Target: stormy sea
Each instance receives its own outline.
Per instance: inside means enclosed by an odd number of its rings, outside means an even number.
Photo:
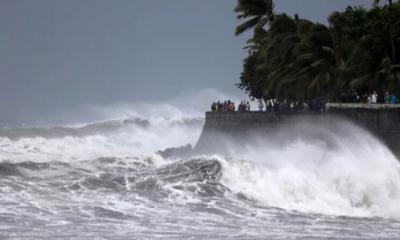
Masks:
[[[189,144],[194,147],[201,133],[204,122],[203,113],[197,114],[173,111],[165,116],[159,113],[132,116],[74,125],[1,127],[0,135],[0,239],[400,239],[400,163],[384,144],[367,132],[353,125],[344,122],[341,131],[322,127],[323,137],[313,137],[316,132],[305,137],[299,134],[282,144],[277,140],[266,138],[234,145],[223,154],[217,154],[212,152],[192,153]],[[166,148],[185,146],[182,154],[174,154]]]

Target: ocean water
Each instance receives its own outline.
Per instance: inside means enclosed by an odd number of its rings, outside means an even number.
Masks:
[[[196,143],[204,123],[202,115],[182,114],[163,117],[150,115],[117,119],[73,126],[46,127],[2,128],[0,132],[0,239],[400,239],[400,165],[398,160],[382,143],[367,132],[346,122],[339,122],[334,126],[317,126],[302,124],[292,127],[300,129],[297,135],[284,143],[277,139],[259,138],[233,146],[224,154],[205,153],[189,156],[166,159],[155,153],[162,149]]]

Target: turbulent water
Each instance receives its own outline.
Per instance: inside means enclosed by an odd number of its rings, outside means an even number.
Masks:
[[[365,131],[347,123],[338,123],[334,126],[292,126],[302,130],[283,143],[278,139],[260,138],[254,141],[232,146],[225,155],[206,154],[165,160],[155,152],[162,149],[196,143],[204,123],[202,118],[180,117],[176,118],[164,117],[139,117],[77,126],[44,128],[0,129],[0,239],[221,239],[400,239],[400,165],[394,155],[380,142]]]

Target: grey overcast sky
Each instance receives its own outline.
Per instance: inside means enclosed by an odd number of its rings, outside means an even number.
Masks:
[[[67,109],[72,109],[85,104],[109,105],[115,102],[150,101],[161,101],[188,89],[201,89],[212,88],[233,94],[240,94],[234,85],[238,81],[242,66],[242,60],[246,54],[242,49],[248,36],[234,37],[234,29],[238,22],[233,11],[237,0],[0,0],[0,119],[28,118],[33,115],[45,116]],[[330,12],[343,9],[348,5],[359,5],[370,6],[373,0],[276,0],[276,12],[298,13],[302,17],[325,23]]]

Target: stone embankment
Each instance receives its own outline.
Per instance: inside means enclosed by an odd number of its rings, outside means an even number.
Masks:
[[[291,127],[293,123],[297,123],[303,121],[311,122],[316,121],[321,121],[329,125],[329,122],[334,122],[338,119],[346,119],[366,129],[381,140],[398,156],[400,156],[400,104],[357,104],[329,103],[325,112],[207,112],[205,124],[201,135],[195,149],[196,152],[213,151],[217,151],[224,148],[226,140],[239,140],[251,135],[266,135],[283,128],[287,129]]]

